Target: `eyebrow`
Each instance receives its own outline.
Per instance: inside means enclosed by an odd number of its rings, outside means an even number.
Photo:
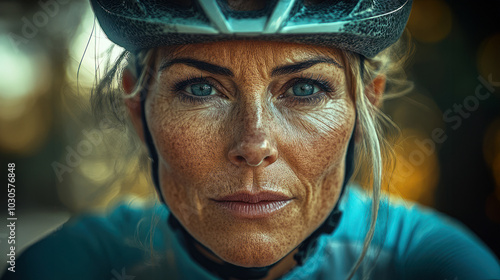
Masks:
[[[273,69],[271,73],[271,76],[290,74],[296,73],[320,63],[326,63],[334,65],[342,69],[345,68],[341,65],[335,60],[331,58],[327,57],[315,57],[315,58],[300,62],[288,65],[280,66]]]
[[[234,77],[234,73],[230,69],[220,66],[203,61],[198,60],[189,58],[176,58],[163,62],[159,68],[159,73],[166,69],[175,64],[184,64],[198,69],[204,71],[219,75]],[[288,65],[280,66],[274,68],[271,73],[271,77],[280,75],[291,74],[299,72],[320,63],[326,63],[334,65],[340,68],[345,68],[335,60],[331,58],[327,57],[315,57],[315,58]]]
[[[159,71],[160,72],[166,69],[175,64],[184,64],[193,67],[197,68],[204,71],[219,75],[229,76],[233,77],[234,75],[232,71],[227,68],[206,62],[194,59],[188,58],[175,58],[177,59],[168,60],[161,64]]]

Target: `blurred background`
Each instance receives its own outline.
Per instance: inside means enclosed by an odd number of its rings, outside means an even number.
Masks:
[[[68,219],[70,215],[84,211],[102,211],[125,195],[130,199],[151,195],[153,191],[147,174],[137,171],[138,160],[109,156],[109,150],[119,151],[120,145],[109,145],[117,128],[93,120],[89,108],[90,89],[95,84],[95,77],[101,75],[110,43],[94,19],[88,1],[50,0],[33,1],[21,0],[0,0],[0,168],[1,182],[7,182],[7,163],[15,163],[16,187],[16,235],[17,253]],[[414,90],[404,97],[386,102],[384,109],[401,128],[401,135],[396,145],[397,161],[389,189],[395,195],[432,207],[461,221],[474,232],[500,257],[500,25],[497,19],[500,12],[500,1],[432,0],[414,0],[413,9],[408,25],[416,50],[408,68],[409,78],[416,83]],[[7,189],[3,187],[0,212],[1,221],[7,221]],[[7,232],[4,225],[0,231],[0,252],[7,252]],[[118,181],[115,175],[117,170],[125,170]],[[116,47],[110,56],[115,57],[121,52]],[[5,254],[0,256],[3,266]]]

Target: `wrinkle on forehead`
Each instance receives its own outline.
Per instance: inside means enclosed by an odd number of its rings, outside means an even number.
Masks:
[[[247,73],[250,71],[256,71],[265,77],[268,77],[272,68],[298,62],[312,58],[319,55],[334,58],[341,65],[345,68],[344,61],[341,56],[341,51],[335,48],[295,43],[268,41],[260,41],[240,40],[238,41],[226,41],[192,44],[177,46],[169,46],[161,48],[158,65],[171,59],[181,57],[198,59],[231,69],[234,73]],[[249,62],[256,68],[249,68]]]

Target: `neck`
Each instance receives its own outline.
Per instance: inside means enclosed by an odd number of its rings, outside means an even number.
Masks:
[[[285,256],[285,257],[278,261],[268,272],[267,276],[258,280],[270,280],[277,279],[285,274],[291,270],[295,267],[297,263],[294,259],[294,255],[298,252],[298,248],[296,248]],[[215,255],[201,246],[197,244],[195,246],[197,251],[213,261],[221,264],[225,262]],[[241,280],[236,278],[230,278],[230,280]]]
[[[264,278],[262,278],[262,280],[266,280],[277,279],[287,273],[295,267],[297,263],[294,259],[294,255],[298,252],[298,248],[297,248],[292,251],[286,256],[282,259],[274,266],[269,270],[268,275]]]

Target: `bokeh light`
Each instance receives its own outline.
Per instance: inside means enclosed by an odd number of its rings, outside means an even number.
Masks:
[[[33,58],[15,48],[9,37],[0,35],[0,63],[3,67],[0,67],[0,99],[12,99],[21,98],[33,92],[33,90],[37,82],[37,78],[35,76],[40,72]]]
[[[489,125],[484,136],[483,152],[484,158],[487,164],[491,169],[495,182],[495,194],[498,201],[500,201],[500,118],[498,118]]]
[[[101,184],[105,182],[109,179],[112,174],[112,170],[110,170],[109,165],[106,161],[100,160],[87,160],[83,161],[79,168],[81,173],[95,184]]]
[[[434,192],[439,180],[439,166],[435,148],[430,150],[426,144],[421,144],[430,141],[429,137],[418,130],[405,129],[402,130],[400,139],[396,143],[394,149],[396,156],[396,163],[389,181],[385,182],[384,188],[392,194],[407,200],[416,201],[422,204],[431,206],[434,202]],[[386,174],[391,174],[391,170],[386,170]]]
[[[411,93],[404,97],[394,100],[389,101],[384,104],[384,111],[391,116],[393,121],[401,128],[401,132],[395,135],[396,139],[390,140],[395,156],[395,163],[385,166],[385,180],[383,184],[384,189],[394,196],[413,201],[430,206],[434,206],[434,194],[439,182],[440,174],[439,162],[437,154],[442,144],[433,142],[432,136],[434,129],[444,129],[445,125],[442,119],[442,112],[433,99],[429,97],[430,93],[426,90],[421,88],[415,88]]]
[[[494,195],[492,194],[487,197],[485,205],[485,212],[487,217],[492,221],[498,223],[500,223],[500,200]]]
[[[0,122],[0,149],[9,153],[14,153],[22,155],[27,155],[32,153],[40,147],[42,146],[49,133],[49,130],[52,124],[53,114],[50,110],[49,104],[43,104],[44,102],[39,98],[32,98],[27,100],[23,100],[20,105],[10,103],[10,106],[16,106],[13,108],[22,108],[23,114],[14,119],[10,118],[8,122],[4,121]]]
[[[14,47],[7,35],[0,35],[0,78],[0,150],[10,153],[27,155],[32,153],[42,146],[52,124],[52,117],[53,113],[50,109],[50,102],[47,98],[48,92],[52,84],[50,63],[47,58],[42,52],[29,54]]]
[[[500,32],[487,38],[483,40],[480,46],[478,53],[477,63],[477,67],[480,73],[483,77],[487,78],[492,75],[492,81],[500,81]]]
[[[419,1],[414,1],[410,17],[407,26],[411,33],[413,38],[419,41],[427,43],[434,43],[443,40],[450,33],[452,26],[452,14],[448,4],[440,0],[421,0]]]

